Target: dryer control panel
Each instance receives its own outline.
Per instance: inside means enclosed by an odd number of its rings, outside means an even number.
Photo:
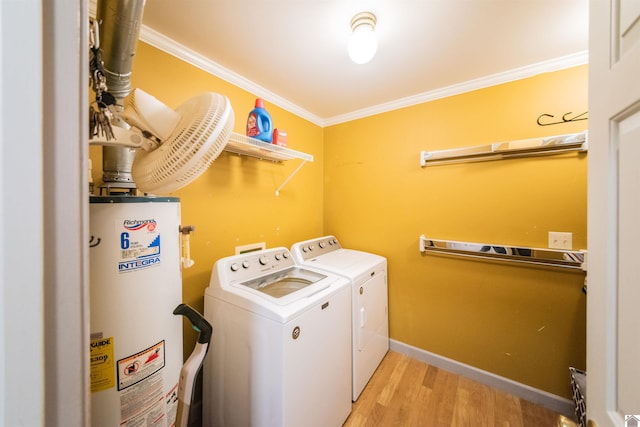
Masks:
[[[320,238],[319,238],[297,243],[292,246],[292,252],[298,259],[302,259],[304,261],[329,253],[342,248],[338,240],[333,236],[325,236]]]

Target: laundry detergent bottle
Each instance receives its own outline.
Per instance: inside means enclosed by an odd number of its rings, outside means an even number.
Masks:
[[[249,112],[247,121],[246,134],[248,136],[265,142],[272,143],[272,120],[270,115],[264,107],[264,102],[262,99],[258,98],[255,103],[255,108]]]

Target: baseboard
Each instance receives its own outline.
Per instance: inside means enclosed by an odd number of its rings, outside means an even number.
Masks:
[[[561,397],[553,394],[509,379],[477,368],[395,340],[390,339],[390,349],[406,355],[434,366],[479,382],[527,400],[552,410],[569,417],[573,418],[574,414],[574,406],[572,400]]]

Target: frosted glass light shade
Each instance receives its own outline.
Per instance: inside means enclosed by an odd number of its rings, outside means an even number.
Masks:
[[[377,50],[377,41],[375,33],[375,29],[376,19],[374,15],[368,12],[364,12],[356,15],[351,21],[352,33],[348,43],[348,52],[351,59],[354,63],[361,64],[369,62],[374,56]]]

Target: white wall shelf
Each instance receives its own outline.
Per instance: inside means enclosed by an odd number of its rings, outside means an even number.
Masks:
[[[232,132],[230,139],[224,149],[224,151],[256,158],[262,160],[266,160],[278,163],[289,160],[299,159],[301,162],[298,167],[294,170],[276,190],[276,196],[279,196],[280,192],[284,187],[303,166],[307,162],[313,162],[314,158],[313,155],[290,149],[285,147],[264,142],[238,133]]]
[[[225,151],[241,155],[245,155],[263,160],[267,160],[275,162],[280,162],[295,159],[300,159],[306,162],[307,161],[313,162],[314,159],[312,155],[294,150],[281,146],[264,142],[238,133],[232,132],[230,139],[224,149]]]
[[[422,167],[439,164],[483,161],[557,154],[573,151],[586,152],[588,149],[587,132],[580,133],[506,142],[501,142],[479,146],[431,151],[420,151],[420,163]]]

